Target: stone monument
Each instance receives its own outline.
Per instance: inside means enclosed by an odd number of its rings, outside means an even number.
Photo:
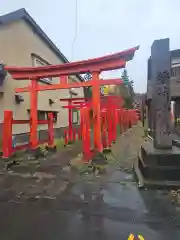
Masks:
[[[151,48],[151,67],[152,87],[153,85],[152,92],[152,109],[153,129],[154,147],[157,149],[172,149],[171,126],[171,106],[170,101],[171,103],[170,86],[170,73],[171,65],[169,45],[169,39],[163,39],[161,40],[155,40]]]
[[[140,152],[138,159],[134,164],[134,169],[137,177],[141,186],[149,185],[166,186],[164,185],[176,186],[180,186],[180,148],[172,146],[171,122],[170,85],[170,78],[171,62],[169,46],[169,39],[163,39],[159,40],[155,40],[152,45],[151,50],[151,56],[148,61],[150,61],[147,65],[151,67],[148,70],[148,81],[151,81],[151,90],[152,98],[150,106],[150,119],[152,134],[152,139],[148,139],[142,144]]]

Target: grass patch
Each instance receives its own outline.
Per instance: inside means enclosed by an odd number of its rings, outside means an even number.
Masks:
[[[55,138],[55,143],[57,150],[58,151],[62,149],[64,147],[65,143],[63,138],[57,138],[56,140]]]

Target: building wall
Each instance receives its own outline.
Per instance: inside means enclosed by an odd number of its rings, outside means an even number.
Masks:
[[[171,79],[171,84],[170,82],[171,90],[171,95],[173,98],[180,97],[180,57],[175,57],[177,58],[173,58],[172,61]]]
[[[171,60],[172,66],[175,65],[176,65],[180,66],[180,57],[175,57],[177,58],[172,58]]]
[[[34,31],[24,20],[20,20],[4,26],[0,26],[0,61],[7,65],[16,66],[32,66],[33,62],[32,58],[32,54],[36,54],[51,64],[58,64],[63,62],[60,59],[46,44]],[[30,100],[29,93],[21,93],[25,101],[19,104],[15,103],[15,88],[19,87],[23,87],[28,85],[28,80],[24,81],[17,81],[13,80],[9,74],[4,82],[2,87],[0,87],[0,92],[4,92],[4,95],[0,94],[0,120],[3,120],[3,113],[4,109],[9,109],[13,110],[15,120],[16,119],[29,119],[29,115],[27,109],[31,108],[30,107]],[[62,103],[56,101],[51,107],[49,104],[49,99],[56,100],[60,98],[65,98],[70,97],[69,90],[56,90],[50,91],[39,92],[38,105],[38,110],[55,111],[59,111],[57,123],[53,126],[56,128],[63,127],[67,126],[67,122],[68,114],[67,110],[62,108]],[[22,133],[29,132],[29,125],[16,125],[13,129],[13,134],[18,134]],[[78,96],[83,96],[83,88],[74,90],[78,93]],[[52,83],[59,83],[59,78],[53,78]],[[39,126],[39,130],[47,129],[46,125]],[[74,76],[73,79],[75,82],[78,78]]]

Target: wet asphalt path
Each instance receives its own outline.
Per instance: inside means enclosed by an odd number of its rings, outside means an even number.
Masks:
[[[51,240],[69,240],[76,239],[80,240],[113,239],[127,239],[130,233],[136,234],[140,233],[144,236],[145,240],[159,240],[180,239],[180,221],[176,212],[170,202],[166,193],[161,191],[153,190],[138,190],[134,181],[130,173],[124,173],[117,168],[112,170],[105,177],[91,177],[85,176],[80,179],[55,200],[50,199],[28,200],[21,200],[9,203],[5,202],[0,202],[0,239],[5,240],[9,239],[18,240]]]

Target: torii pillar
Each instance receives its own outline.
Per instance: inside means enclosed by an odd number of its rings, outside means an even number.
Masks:
[[[92,79],[93,83],[92,90],[92,99],[93,105],[92,103],[93,108],[93,112],[94,130],[94,145],[95,149],[101,152],[102,152],[103,148],[101,138],[101,125],[100,108],[100,87],[98,81],[99,83],[99,72],[92,72]]]

